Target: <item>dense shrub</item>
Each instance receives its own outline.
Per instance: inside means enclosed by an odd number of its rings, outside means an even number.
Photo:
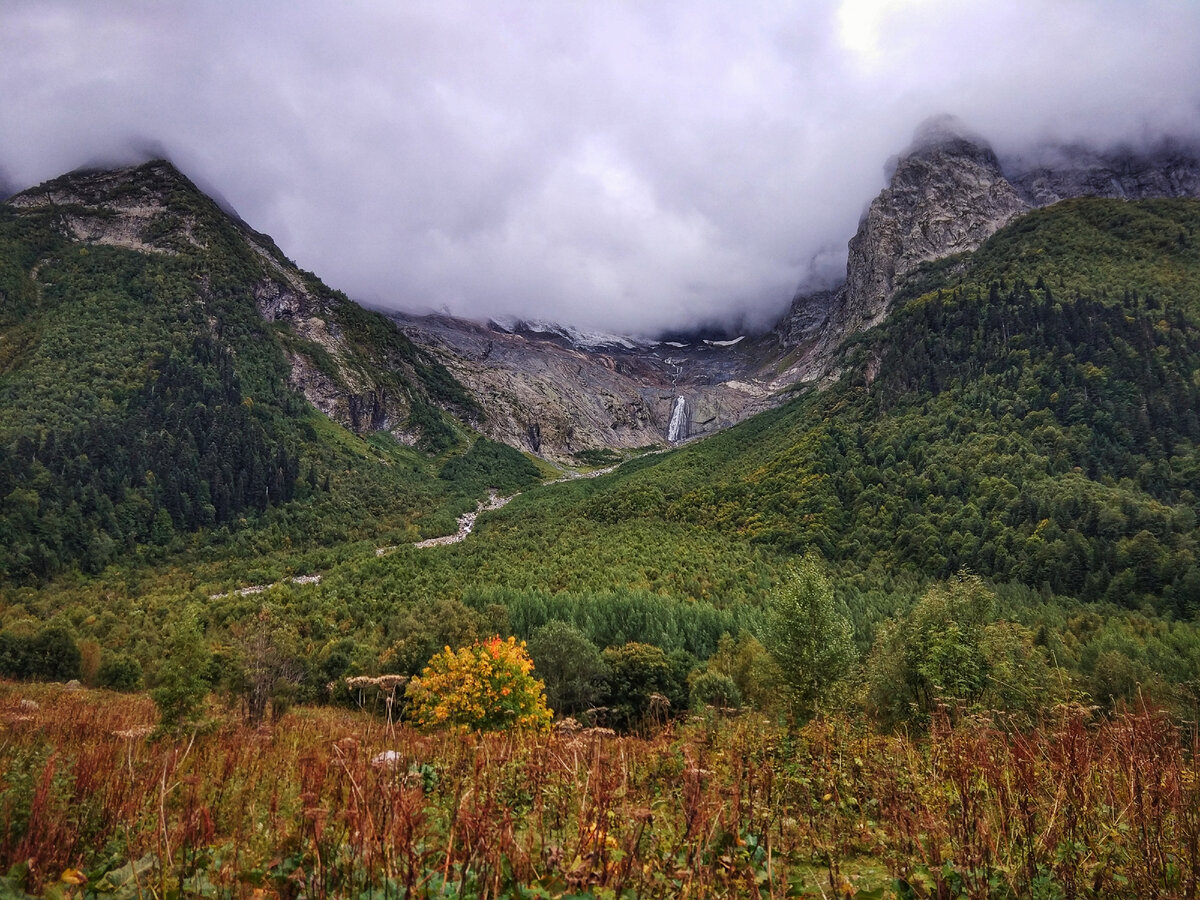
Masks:
[[[704,671],[695,676],[691,681],[689,689],[690,706],[694,709],[701,709],[707,706],[722,708],[733,708],[740,707],[742,703],[741,693],[732,677],[713,671]]]
[[[608,669],[607,680],[607,701],[609,708],[609,723],[616,729],[627,731],[643,725],[652,711],[658,716],[664,717],[669,714],[671,701],[686,696],[686,672],[680,673],[670,657],[659,647],[637,642],[631,642],[619,647],[610,647],[603,652],[602,657]]]
[[[512,728],[543,728],[549,724],[552,715],[546,704],[543,684],[532,676],[533,665],[523,643],[512,637],[502,640],[498,636],[453,651],[448,647],[434,657],[419,678],[414,678],[408,685],[409,714],[413,721],[425,727],[459,726],[484,731]]]
[[[0,631],[0,674],[10,678],[55,681],[66,681],[78,678],[80,674],[81,654],[76,642],[65,628],[55,625],[49,625],[28,637]]]
[[[157,686],[151,693],[160,713],[160,727],[165,731],[180,730],[198,721],[202,715],[204,701],[210,689],[209,674],[211,655],[203,640],[203,636],[195,617],[189,614],[176,621],[168,631],[166,639],[166,654],[156,673]]]
[[[539,674],[544,679],[548,705],[558,715],[572,715],[598,705],[604,688],[603,681],[607,671],[599,649],[574,625],[561,621],[552,621],[532,632],[527,647]]]
[[[100,665],[97,676],[99,686],[117,691],[128,692],[136,691],[141,687],[143,673],[141,664],[136,658],[126,654],[119,654],[106,655]]]

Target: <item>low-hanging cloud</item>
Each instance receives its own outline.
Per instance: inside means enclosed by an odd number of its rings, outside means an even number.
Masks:
[[[216,188],[253,227],[272,234],[289,256],[364,303],[404,309],[444,309],[470,317],[517,315],[640,334],[734,321],[764,326],[783,311],[798,283],[828,281],[844,268],[845,246],[866,204],[883,184],[885,164],[927,115],[951,112],[1010,154],[1041,141],[1144,144],[1168,133],[1195,139],[1200,126],[1200,4],[1158,0],[1018,0],[964,4],[954,0],[543,3],[461,0],[401,3],[302,0],[168,4],[152,0],[8,0],[0,8],[0,170],[14,186],[27,186],[82,165],[127,160],[157,145],[199,183]]]

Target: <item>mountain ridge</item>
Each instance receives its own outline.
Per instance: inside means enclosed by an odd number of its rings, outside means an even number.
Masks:
[[[256,310],[284,341],[289,385],[321,412],[357,433],[385,432],[407,445],[449,446],[456,423],[556,462],[570,464],[587,452],[662,447],[714,433],[783,400],[797,382],[829,382],[841,371],[837,348],[849,337],[883,321],[899,288],[923,265],[977,248],[986,238],[1028,210],[1075,195],[1146,196],[1200,196],[1200,159],[1186,144],[1166,144],[1154,151],[1099,151],[1076,147],[1043,148],[1025,158],[1002,161],[986,141],[951,117],[938,117],[920,125],[908,150],[888,162],[889,184],[871,203],[848,247],[846,280],[835,289],[796,295],[787,314],[767,334],[740,336],[740,343],[650,340],[580,331],[569,325],[534,321],[473,322],[449,316],[380,311],[399,328],[395,336],[383,337],[370,313],[292,264],[271,240],[208,197],[166,160],[115,170],[83,170],[16,194],[9,202],[15,209],[54,208],[63,234],[76,242],[165,255],[205,251],[192,218],[167,209],[149,186],[164,179],[186,185],[181,193],[225,218],[246,242],[262,272],[252,289]]]
[[[1167,140],[1154,149],[1141,151],[1125,148],[1103,151],[1072,145],[1047,145],[1024,157],[1001,160],[985,139],[971,132],[953,116],[937,116],[918,127],[909,150],[887,163],[888,185],[870,204],[849,244],[845,281],[833,290],[798,292],[789,310],[774,330],[783,346],[803,350],[800,362],[790,373],[800,380],[821,379],[837,369],[836,350],[848,336],[882,322],[899,287],[920,265],[979,247],[983,241],[1021,214],[1067,199],[1086,196],[1137,199],[1157,197],[1200,197],[1200,149],[1180,141]]]

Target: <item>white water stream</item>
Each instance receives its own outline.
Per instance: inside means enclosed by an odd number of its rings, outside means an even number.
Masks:
[[[669,443],[675,443],[687,435],[682,434],[686,420],[687,402],[684,397],[680,396],[675,399],[667,432],[667,439]]]

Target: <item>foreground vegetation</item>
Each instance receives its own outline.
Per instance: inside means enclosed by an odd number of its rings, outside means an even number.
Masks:
[[[1012,729],[1003,721],[938,713],[928,737],[884,735],[836,715],[790,730],[753,715],[727,720],[708,715],[623,738],[604,732],[420,732],[365,711],[301,707],[262,729],[210,707],[208,725],[178,739],[152,736],[156,710],[146,698],[43,686],[0,685],[0,864],[6,868],[5,895],[148,897],[188,896],[561,896],[1195,897],[1200,869],[1200,788],[1196,768],[1196,735],[1145,709],[1102,718],[1079,706],[1059,706],[1034,730]]]

